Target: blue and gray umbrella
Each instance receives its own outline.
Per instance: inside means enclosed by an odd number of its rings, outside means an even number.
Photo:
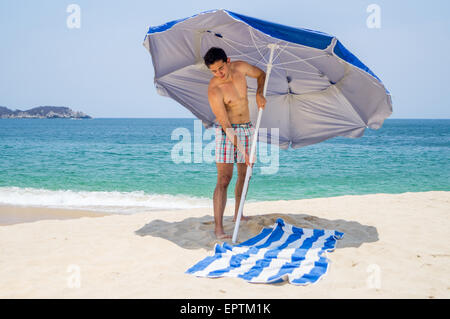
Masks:
[[[208,128],[214,126],[216,118],[209,105],[207,90],[212,74],[204,64],[203,57],[210,47],[221,47],[232,60],[243,60],[266,71],[266,80],[264,92],[267,102],[264,111],[257,108],[255,96],[257,87],[256,79],[248,78],[248,89],[250,120],[256,124],[250,156],[251,162],[254,157],[256,148],[255,137],[261,142],[276,143],[282,149],[303,147],[339,136],[354,138],[362,137],[366,128],[379,129],[392,112],[391,96],[379,78],[365,65],[342,45],[336,37],[320,32],[277,24],[246,16],[226,10],[213,10],[150,28],[143,43],[151,55],[155,73],[154,83],[159,94],[170,97],[191,111]],[[252,168],[248,167],[238,216],[233,237],[235,242]],[[260,134],[260,126],[273,134]]]

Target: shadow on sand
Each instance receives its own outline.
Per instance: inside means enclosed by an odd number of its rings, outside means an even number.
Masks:
[[[330,220],[304,214],[283,214],[276,213],[252,216],[250,220],[241,222],[239,230],[238,243],[246,240],[260,233],[263,228],[272,226],[278,218],[282,218],[285,222],[293,225],[297,227],[317,229],[323,229],[336,230],[344,233],[344,237],[337,242],[336,249],[350,247],[358,247],[365,243],[375,242],[378,241],[378,233],[375,227],[367,225],[363,225],[355,221],[348,221],[340,219],[336,220]],[[187,249],[201,249],[212,250],[216,243],[222,243],[223,241],[217,240],[214,235],[214,224],[212,216],[202,216],[204,217],[188,218],[178,222],[169,222],[161,220],[154,220],[144,226],[135,232],[137,235],[159,237],[171,241],[181,247]],[[233,234],[234,224],[231,216],[224,216],[224,228],[226,233]],[[231,239],[226,241],[232,243]]]

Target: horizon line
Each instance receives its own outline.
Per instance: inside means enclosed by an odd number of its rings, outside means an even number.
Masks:
[[[91,116],[91,119],[195,119],[199,119],[195,117],[97,117]],[[408,118],[399,118],[395,117],[397,118],[388,118],[384,120],[390,120],[420,120],[450,120],[450,118],[424,118],[420,117]],[[40,119],[38,118],[0,118],[1,119]],[[68,118],[41,118],[44,119],[70,119]]]
[[[101,119],[197,119],[199,118],[193,117],[94,117],[92,118]],[[420,117],[414,118],[402,118],[397,117],[393,118],[388,118],[384,120],[395,119],[450,119],[450,118],[424,118]]]

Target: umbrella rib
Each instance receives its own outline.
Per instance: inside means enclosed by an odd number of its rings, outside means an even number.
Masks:
[[[306,59],[300,59],[296,56],[290,52],[288,51],[286,51],[287,54],[293,57],[298,61],[296,62],[302,62],[314,69],[318,71],[319,73],[320,76],[322,73],[321,71],[309,63],[304,60]]]
[[[258,61],[256,65],[258,65],[260,63],[264,65],[267,65],[267,63],[265,63],[266,61],[264,57],[265,56],[261,56],[261,57]],[[261,61],[264,59],[264,62]]]
[[[252,29],[249,25],[249,32],[253,43],[258,52],[263,59],[266,65],[268,62],[265,58],[263,54],[261,52],[256,44],[253,34]]]
[[[244,53],[238,49],[227,42],[227,41],[228,40],[223,37],[224,42],[232,48],[239,52],[241,54],[239,55],[245,56],[254,62],[260,63],[258,62],[261,62],[252,57]]]
[[[309,47],[301,44],[290,42],[286,42],[286,47],[289,48],[295,49],[312,50],[316,50],[321,51],[323,50],[312,47]],[[290,45],[290,44],[294,44],[295,45]]]
[[[324,55],[322,55],[308,58],[304,59],[301,59],[293,61],[285,62],[276,64],[277,66],[284,65],[292,63],[303,62],[307,60],[310,60],[322,57],[325,57],[329,55],[326,54]]]
[[[288,45],[289,44],[287,41],[286,43],[282,49],[280,50],[279,51],[273,60],[274,61],[276,60],[285,49]]]
[[[281,50],[280,49],[276,56],[273,60],[274,61],[276,61],[277,57],[281,62],[281,58],[280,54],[285,50],[289,43],[287,41],[286,43]],[[283,78],[288,78],[288,74],[287,70],[283,70],[285,71],[285,74],[282,74],[282,72],[276,68],[272,68],[273,71],[277,73]],[[289,93],[291,89],[289,83],[289,82],[287,83],[288,93]],[[274,65],[278,65],[280,64],[276,64]],[[279,43],[278,45],[280,45]]]
[[[222,34],[222,39],[225,39],[229,41],[237,44],[243,47],[252,48],[256,47],[255,46],[247,45],[241,43],[231,39],[232,38],[225,38]],[[260,46],[256,48],[262,48],[267,46],[265,45],[262,45]]]
[[[322,76],[322,73],[316,73],[304,71],[298,70],[287,68],[279,67],[276,65],[275,64],[273,70],[278,69],[284,70],[287,71],[297,72],[301,73],[314,75],[321,76]]]
[[[281,57],[279,58],[279,57],[281,54],[286,48],[288,46],[289,42],[286,42],[286,43],[281,50],[280,49],[276,56],[273,60],[275,62],[278,57],[280,60],[281,62]],[[283,77],[288,77],[287,70],[284,71],[286,71],[285,74],[281,74],[281,72],[276,69],[278,68],[273,68],[273,70],[277,72],[277,73]],[[280,65],[280,63],[274,65],[276,65],[276,66]],[[283,64],[282,62],[281,64]]]
[[[286,78],[287,76],[287,72],[286,74],[282,74],[280,71],[275,68],[272,68],[272,72],[273,71],[279,74],[282,78]]]
[[[231,55],[235,58],[241,56],[245,56],[253,60],[256,64],[257,65],[262,62],[260,61],[264,59],[264,63],[265,67],[267,65],[267,61],[264,56],[259,49],[254,39],[253,34],[250,27],[249,28],[249,32],[251,36],[254,46],[246,46],[247,47],[253,47],[257,49],[259,54],[262,57],[258,61],[255,59],[242,52],[228,43],[227,44],[231,47],[233,48],[241,54],[237,55]],[[278,53],[276,57],[272,60],[274,61],[288,45],[289,44],[287,41],[286,43],[283,47]],[[286,75],[281,73],[280,71],[275,68],[271,69],[279,74],[283,78],[287,76],[287,73]],[[226,40],[234,42],[238,44],[239,43],[230,39],[226,39],[223,37],[224,40]],[[266,45],[259,47],[264,48],[268,49],[268,48]],[[286,72],[289,69],[285,69]],[[239,44],[244,46],[246,45]]]
[[[248,56],[245,54],[234,54],[236,55],[232,55],[228,56],[231,57],[235,58],[243,56]],[[260,58],[259,60],[254,59],[254,60],[256,63],[257,66],[260,62],[261,63],[264,65],[264,63],[260,61],[264,60],[262,59],[264,58]]]

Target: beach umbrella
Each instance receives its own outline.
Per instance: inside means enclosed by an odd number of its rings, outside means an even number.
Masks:
[[[303,147],[339,136],[354,138],[362,137],[366,128],[379,129],[385,120],[392,112],[391,96],[379,78],[335,37],[326,33],[305,29],[291,27],[258,19],[222,9],[209,11],[149,28],[144,40],[144,45],[151,54],[154,70],[154,83],[158,93],[176,100],[201,120],[206,129],[215,125],[215,117],[209,105],[207,90],[212,74],[204,64],[203,55],[212,47],[221,47],[232,60],[243,60],[267,72],[264,93],[267,102],[264,111],[257,108],[255,96],[257,87],[256,79],[247,78],[250,118],[256,124],[249,159],[254,162],[256,140],[267,143],[275,143],[282,149]],[[235,244],[252,168],[248,166],[239,210],[232,240]],[[261,134],[260,126],[272,134]]]

